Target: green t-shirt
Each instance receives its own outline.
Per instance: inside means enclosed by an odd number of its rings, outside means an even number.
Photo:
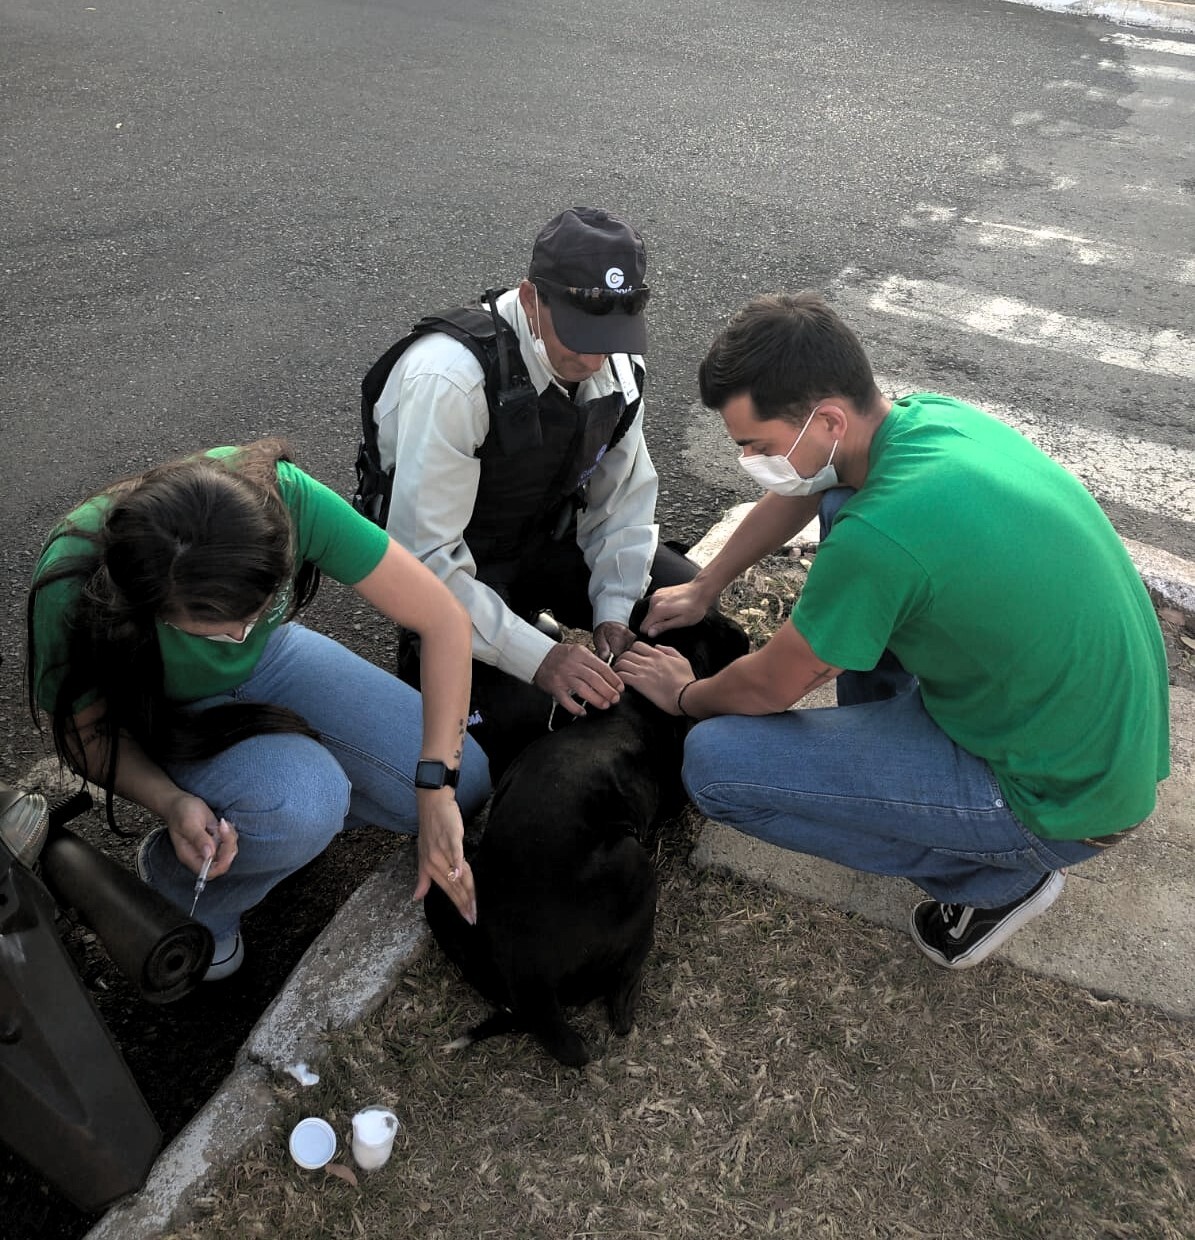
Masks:
[[[1154,810],[1157,783],[1169,774],[1169,698],[1165,650],[1150,599],[1128,554],[1095,500],[1074,477],[1012,429],[962,402],[924,393],[897,401],[873,438],[866,484],[847,502],[820,548],[791,619],[820,659],[844,669],[868,670],[888,647],[917,678],[928,714],[958,745],[991,764],[1010,809],[1040,837],[1077,838],[1107,834],[1139,823]]]
[[[308,559],[334,580],[353,586],[379,565],[389,541],[386,532],[355,512],[347,502],[290,462],[277,463],[278,488],[292,518],[296,567]],[[281,590],[243,644],[218,642],[188,634],[160,622],[155,627],[164,665],[166,698],[173,702],[188,703],[231,690],[245,681],[255,668],[273,631],[281,624],[291,602],[293,579]],[[38,704],[51,711],[63,676],[67,647],[66,621],[79,595],[80,578],[68,577],[39,592],[34,615],[35,681]],[[35,568],[34,580],[75,556],[94,557],[94,544],[85,538],[66,536],[52,539]],[[112,501],[102,496],[89,500],[70,513],[63,524],[90,532],[99,528]],[[205,455],[219,459],[238,452],[234,447],[213,449]],[[81,696],[74,705],[77,712],[95,699],[94,694]]]

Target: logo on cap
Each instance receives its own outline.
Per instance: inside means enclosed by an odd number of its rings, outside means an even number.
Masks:
[[[608,288],[613,289],[618,289],[624,284],[624,273],[622,269],[618,267],[610,267],[605,274],[605,281]]]

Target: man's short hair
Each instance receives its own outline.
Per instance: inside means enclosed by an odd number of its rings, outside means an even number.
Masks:
[[[700,365],[698,375],[701,399],[708,408],[720,409],[735,396],[749,394],[759,419],[782,417],[794,422],[803,418],[817,401],[835,395],[847,397],[862,411],[870,405],[877,391],[869,360],[857,336],[818,293],[808,290],[795,294],[759,295],[740,309],[714,341]]]

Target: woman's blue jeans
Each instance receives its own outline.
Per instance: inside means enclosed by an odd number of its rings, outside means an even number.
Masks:
[[[235,825],[239,850],[229,872],[211,881],[199,901],[195,916],[219,938],[237,929],[241,915],[260,901],[274,885],[321,853],[342,827],[372,824],[400,833],[416,833],[418,824],[413,778],[422,742],[421,696],[395,677],[328,638],[290,622],[274,632],[252,676],[231,693],[195,703],[198,709],[233,700],[274,704],[295,710],[322,736],[320,742],[298,734],[265,735],[246,740],[205,761],[170,765],[167,771],[180,787],[205,800],[214,813]],[[143,856],[149,883],[179,907],[190,909],[195,875],[179,863],[164,832]],[[483,805],[490,792],[487,759],[475,742],[466,738],[457,798],[466,819]]]
[[[831,860],[853,869],[909,879],[936,901],[993,908],[1023,897],[1048,872],[1087,859],[1100,851],[1078,841],[1044,839],[1033,834],[1010,812],[989,764],[953,743],[926,712],[916,680],[887,655],[872,672],[844,672],[838,679],[838,707],[796,710],[763,717],[722,716],[696,724],[686,740],[683,777],[690,796],[704,815],[775,845]],[[823,533],[848,494],[836,489],[823,502]]]

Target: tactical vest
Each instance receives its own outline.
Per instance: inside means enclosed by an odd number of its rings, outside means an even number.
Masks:
[[[427,334],[441,332],[460,342],[477,358],[484,375],[490,428],[477,453],[482,466],[474,510],[463,537],[477,565],[479,579],[494,585],[513,576],[518,562],[541,538],[560,538],[570,531],[577,511],[584,509],[587,483],[603,457],[629,429],[641,405],[643,368],[632,366],[639,395],[628,404],[621,390],[577,406],[554,383],[538,395],[529,379],[514,329],[494,309],[499,292],[491,290],[484,296],[490,308],[465,307],[423,317],[370,368],[362,383],[362,437],[357,460],[357,486],[352,503],[359,512],[385,527],[394,475],[381,469],[373,411],[394,365],[410,345]]]

